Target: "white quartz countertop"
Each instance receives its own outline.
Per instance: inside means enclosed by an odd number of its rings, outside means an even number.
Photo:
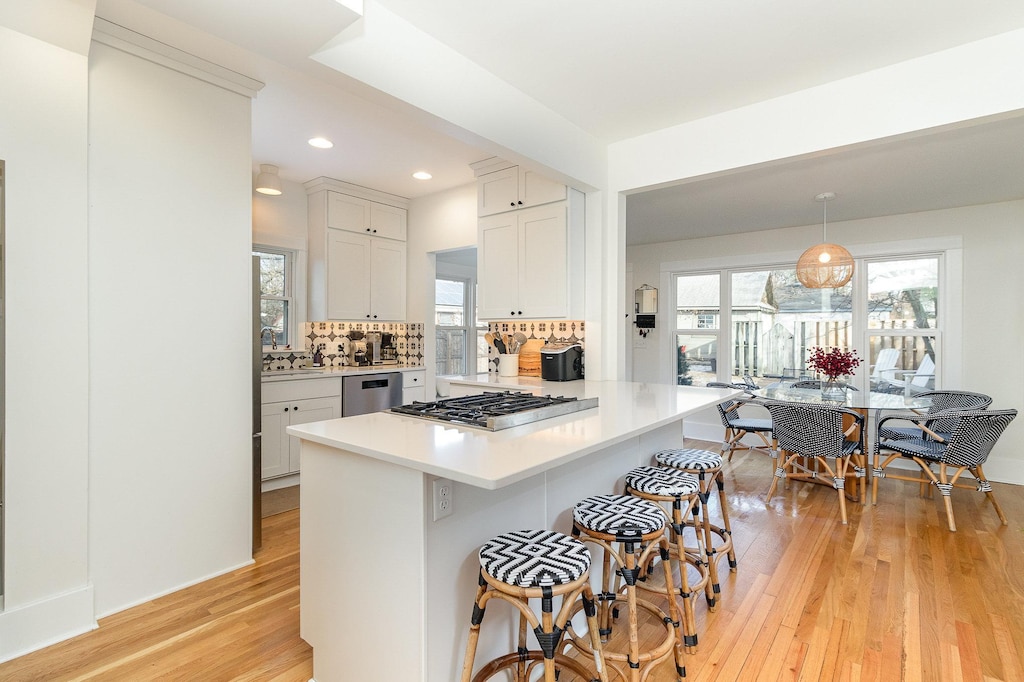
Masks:
[[[287,427],[287,432],[304,440],[352,452],[486,489],[498,489],[675,421],[740,394],[739,390],[623,382],[575,381],[571,382],[539,382],[562,387],[571,385],[576,398],[598,397],[599,407],[496,432],[466,426],[447,424],[389,412],[381,412]],[[482,390],[499,387],[500,382],[488,383]],[[511,377],[502,380],[538,380],[525,377]],[[551,395],[570,395],[566,390]]]
[[[285,370],[269,370],[261,373],[261,381],[268,382],[318,378],[328,378],[349,375],[361,375],[394,372],[404,372],[420,370],[425,371],[425,366],[397,365],[373,365],[371,366],[354,366],[323,368],[308,368]]]
[[[444,396],[450,385],[478,386],[481,391],[500,390],[528,390],[536,394],[572,397],[581,397],[586,381],[579,380],[560,382],[543,380],[539,377],[518,376],[504,377],[494,373],[481,373],[470,375],[448,376],[439,376],[435,379],[439,396]]]

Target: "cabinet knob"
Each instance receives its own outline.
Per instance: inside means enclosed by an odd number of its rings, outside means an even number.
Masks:
[[[377,319],[378,316],[377,315],[373,315],[373,319]]]
[[[286,407],[284,409],[285,412],[288,412],[290,408]]]
[[[366,228],[365,230],[366,232],[370,232],[371,230],[370,228]]]
[[[516,314],[515,311],[510,311],[510,315],[514,315],[513,316]]]
[[[368,319],[371,317],[368,313],[366,316],[367,320]]]
[[[521,315],[524,313],[522,311],[518,311],[518,314]]]
[[[516,203],[518,203],[518,205],[522,205],[524,203],[520,200]]]
[[[510,206],[514,207],[517,204],[514,202],[510,202]]]
[[[293,411],[298,411],[299,409],[299,407],[298,406],[294,406],[293,409]]]
[[[372,230],[373,233],[377,233],[377,230],[375,229]]]

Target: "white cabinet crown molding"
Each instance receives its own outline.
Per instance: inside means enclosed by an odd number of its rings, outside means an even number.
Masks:
[[[203,59],[109,21],[97,16],[94,22],[92,39],[97,42],[114,48],[238,94],[252,98],[266,85],[255,79]]]
[[[303,183],[308,196],[322,190],[328,190],[400,208],[407,209],[409,202],[407,198],[325,177],[318,177]]]

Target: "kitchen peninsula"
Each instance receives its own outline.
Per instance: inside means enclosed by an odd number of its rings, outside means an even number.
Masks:
[[[572,504],[586,496],[621,489],[621,477],[632,467],[647,462],[656,449],[682,446],[683,418],[737,395],[739,391],[655,384],[571,381],[574,396],[599,399],[596,408],[494,432],[384,412],[288,427],[288,432],[302,440],[303,481],[301,488],[301,635],[313,648],[315,682],[373,679],[442,682],[458,679],[476,584],[476,549],[491,536],[513,529],[546,528],[569,532]],[[506,620],[513,631],[511,611],[495,607],[480,642],[479,662],[509,650],[511,640],[494,621]],[[437,477],[452,481],[452,515],[434,521],[433,491]]]

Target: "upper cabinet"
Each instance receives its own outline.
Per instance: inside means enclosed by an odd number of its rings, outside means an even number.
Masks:
[[[584,272],[583,225],[584,195],[576,190],[569,190],[567,200],[522,210],[482,217],[478,226],[478,314],[481,319],[580,319],[584,316],[583,303]]]
[[[407,212],[405,199],[323,178],[306,183],[308,196],[309,248],[309,320],[404,321],[406,316],[406,230]]]
[[[519,166],[512,166],[500,160],[488,160],[472,165],[477,172],[478,192],[478,215],[482,217],[565,200],[567,196],[567,186],[551,180],[532,170]]]
[[[328,193],[327,227],[385,238],[406,241],[407,209],[360,198],[332,191]]]

